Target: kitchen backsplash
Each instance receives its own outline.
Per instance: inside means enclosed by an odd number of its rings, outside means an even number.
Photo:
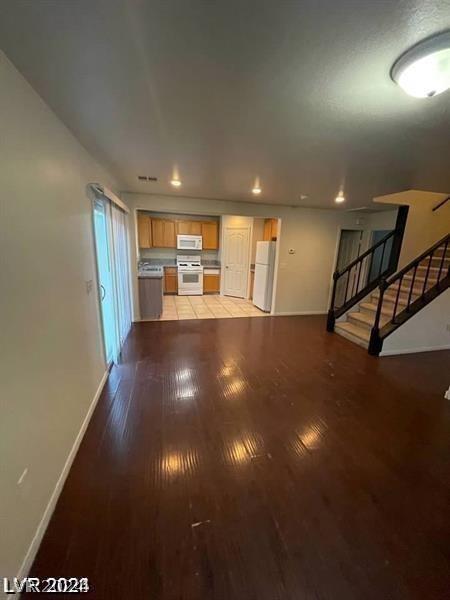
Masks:
[[[200,254],[203,261],[215,261],[219,260],[219,250],[204,250],[200,252],[178,250],[174,249],[161,249],[151,248],[149,249],[140,249],[140,260],[151,259],[175,259],[178,254]]]

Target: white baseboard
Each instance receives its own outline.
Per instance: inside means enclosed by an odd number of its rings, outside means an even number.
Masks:
[[[381,351],[379,356],[389,356],[406,354],[423,353],[421,352],[437,351],[450,350],[450,345],[446,345],[442,346],[422,347],[410,349],[412,348],[401,349],[397,350],[393,350]]]
[[[328,311],[296,311],[292,312],[276,312],[271,315],[272,316],[298,316],[319,315],[326,315]]]
[[[26,577],[31,567],[54,510],[56,504],[84,435],[109,374],[109,370],[106,370],[103,376],[85,417],[56,484],[40,522],[20,568],[17,577],[20,578]]]

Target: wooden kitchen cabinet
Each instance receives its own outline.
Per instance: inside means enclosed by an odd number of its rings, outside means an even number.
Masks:
[[[278,225],[278,219],[265,219],[264,228],[264,238],[263,236],[264,241],[277,241]]]
[[[204,273],[203,280],[203,291],[206,295],[206,293],[220,293],[220,274],[210,274]]]
[[[217,221],[211,221],[207,222],[201,222],[201,233],[203,240],[202,246],[204,250],[214,250],[219,248],[219,225]]]
[[[177,267],[164,267],[164,294],[178,294],[178,282]]]
[[[182,235],[202,235],[202,225],[201,221],[180,220],[182,221],[177,221],[177,234]]]
[[[151,219],[148,215],[142,214],[138,214],[138,242],[139,248],[152,248],[152,240]]]
[[[166,219],[155,219],[151,219],[152,246],[158,248],[176,248],[176,225],[175,221]]]

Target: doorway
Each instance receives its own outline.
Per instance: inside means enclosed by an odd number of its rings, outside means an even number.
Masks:
[[[105,200],[99,199],[95,199],[93,208],[94,212],[94,226],[99,293],[102,322],[102,326],[105,357],[108,366],[112,363],[114,356],[114,350],[116,343],[116,319],[113,292],[112,257],[109,229],[109,224],[108,213],[109,205]]]
[[[247,294],[249,267],[250,239],[251,227],[226,227],[224,234],[224,264],[225,268],[224,281],[224,294],[230,296],[241,298],[246,298]]]
[[[381,246],[374,251],[371,261],[368,282],[372,281],[381,275],[388,267],[391,255],[393,239],[392,237],[383,245],[386,247]],[[371,247],[384,238],[384,237],[393,230],[374,230],[372,232]]]
[[[346,267],[360,255],[363,235],[363,230],[347,230],[343,229],[341,231],[337,257],[336,270],[340,271]],[[344,304],[346,297],[346,291],[353,288],[355,282],[354,280],[357,274],[356,270],[352,269],[347,275],[339,279],[336,288],[336,307]]]

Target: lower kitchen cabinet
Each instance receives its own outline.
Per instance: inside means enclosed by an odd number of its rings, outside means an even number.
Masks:
[[[203,278],[203,290],[205,294],[210,293],[220,293],[220,274],[210,274],[204,273]]]
[[[143,278],[138,278],[139,292],[139,299],[141,319],[150,319],[159,318],[162,313],[162,278],[145,277]]]
[[[178,282],[177,267],[164,267],[164,294],[178,294]]]

